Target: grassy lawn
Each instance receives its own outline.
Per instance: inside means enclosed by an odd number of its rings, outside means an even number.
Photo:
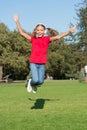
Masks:
[[[79,83],[78,81],[72,80],[47,80],[42,86],[38,88],[38,90],[36,94],[26,92],[25,83],[6,83],[0,84],[0,130],[87,130],[87,84],[85,83]]]

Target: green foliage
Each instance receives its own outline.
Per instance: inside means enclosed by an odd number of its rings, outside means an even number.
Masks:
[[[77,8],[79,8],[77,13],[78,19],[78,28],[79,32],[77,34],[79,41],[79,48],[82,49],[87,53],[87,1],[85,1],[79,6],[82,6]]]
[[[12,32],[8,31],[6,32],[7,29],[8,28],[4,27],[3,26],[2,31],[3,29],[4,31],[5,32],[1,31],[4,32],[0,34],[0,62],[3,66],[4,70],[3,76],[7,75],[8,74],[13,75],[13,78],[24,79],[24,76],[26,79],[26,75],[29,73],[28,64],[29,57],[31,50],[30,46],[31,48],[31,46],[27,40],[26,40],[22,37],[21,37],[17,31]],[[6,29],[4,29],[3,28],[5,28],[6,28]]]

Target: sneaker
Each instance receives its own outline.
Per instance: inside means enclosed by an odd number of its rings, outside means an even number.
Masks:
[[[27,91],[30,92],[32,91],[32,86],[30,85],[31,79],[29,79],[27,86]]]
[[[33,87],[32,92],[35,93],[37,92],[37,87],[35,87],[37,86]]]

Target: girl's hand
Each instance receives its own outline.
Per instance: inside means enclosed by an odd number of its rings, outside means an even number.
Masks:
[[[17,15],[13,15],[15,16],[13,17],[15,22],[19,21],[18,20],[18,16]]]
[[[74,32],[77,26],[76,25],[72,27],[69,29],[70,34],[71,33]]]

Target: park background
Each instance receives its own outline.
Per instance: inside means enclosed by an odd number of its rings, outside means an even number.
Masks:
[[[0,130],[87,130],[87,83],[84,82],[83,69],[87,62],[87,1],[75,0],[74,1],[66,0],[61,1],[55,0],[54,1],[46,0],[42,1],[38,0],[37,1],[33,0],[17,1],[18,0],[12,1],[11,0],[7,1],[4,0],[0,2],[0,81],[7,81],[6,78],[8,79],[9,83],[4,83],[0,82]],[[28,62],[31,51],[31,47],[28,41],[21,37],[19,33],[13,20],[13,14],[15,13],[19,14],[21,23],[24,29],[29,33],[31,33],[34,27],[38,22],[42,22],[44,24],[48,27],[52,27],[59,33],[67,30],[73,23],[78,25],[76,32],[67,37],[55,42],[49,46],[48,61],[46,65],[46,73],[53,77],[54,80],[49,80],[45,79],[44,83],[38,90],[36,94],[27,92],[25,88],[27,75],[29,75],[29,66]],[[15,82],[10,82],[13,80]]]

